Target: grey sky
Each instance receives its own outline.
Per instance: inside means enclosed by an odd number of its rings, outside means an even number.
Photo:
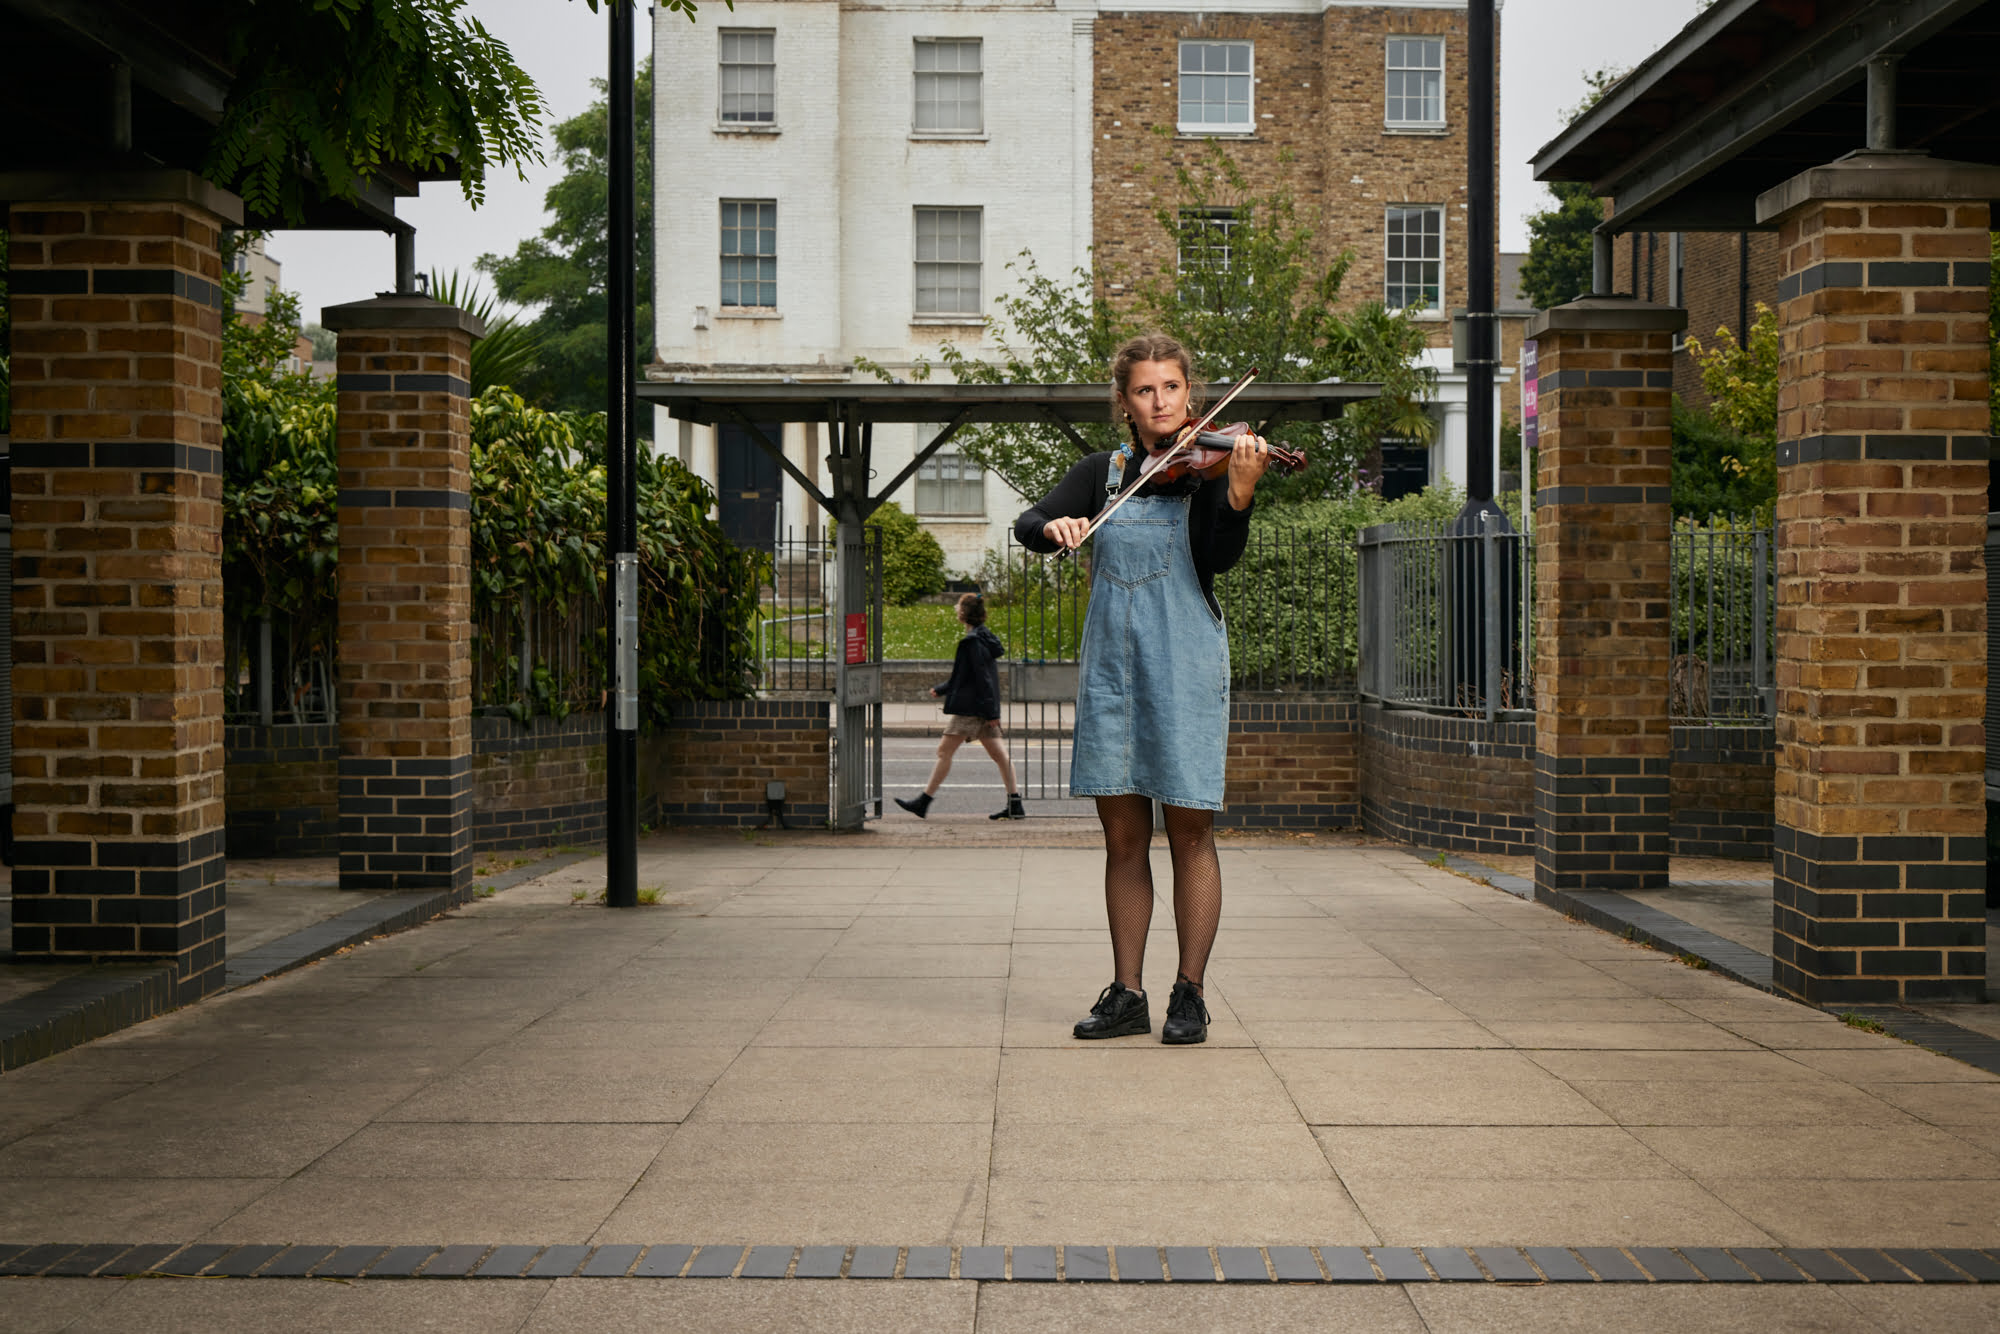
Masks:
[[[1526,159],[1562,127],[1562,112],[1583,98],[1583,72],[1609,66],[1631,67],[1665,42],[1698,12],[1700,0],[1507,0],[1502,20],[1500,242],[1505,251],[1526,249],[1525,217],[1547,204],[1544,188],[1533,180]],[[578,0],[473,0],[483,22],[506,43],[544,91],[550,126],[584,109],[595,95],[589,81],[605,73],[606,21]],[[530,168],[525,184],[508,172],[489,181],[487,204],[474,211],[452,184],[428,185],[417,200],[403,202],[398,212],[417,226],[419,267],[466,271],[481,252],[505,252],[543,227],[542,196],[561,172],[552,157],[548,165]],[[301,293],[304,318],[316,320],[323,305],[367,297],[392,282],[393,246],[379,233],[294,232],[273,236],[269,251],[284,264],[283,285]],[[650,22],[640,14],[637,43],[642,56],[651,46]],[[687,29],[685,18],[662,13],[657,22]]]

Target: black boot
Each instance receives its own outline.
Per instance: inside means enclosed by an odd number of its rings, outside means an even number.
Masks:
[[[1162,1028],[1162,1043],[1176,1045],[1204,1043],[1209,1017],[1201,993],[1193,983],[1178,980],[1171,991],[1167,1015]]]
[[[1147,999],[1144,993],[1131,991],[1119,982],[1115,981],[1104,989],[1088,1016],[1074,1025],[1074,1036],[1079,1039],[1109,1038],[1150,1032],[1150,1017]]]
[[[990,820],[1014,820],[1025,819],[1025,811],[1022,798],[1018,793],[1009,793],[1006,808],[989,816]]]
[[[913,799],[894,798],[895,804],[919,818],[927,818],[928,811],[933,801],[932,795],[928,793],[920,793]]]

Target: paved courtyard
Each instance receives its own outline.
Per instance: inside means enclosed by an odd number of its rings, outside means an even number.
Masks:
[[[903,834],[667,837],[642,845],[640,878],[663,902],[620,914],[596,906],[601,860],[565,867],[430,923],[0,1076],[0,1243],[421,1247],[702,1245],[704,1255],[847,1255],[845,1247],[1108,1247],[1122,1269],[1177,1248],[1316,1247],[1329,1265],[1348,1247],[1990,1248],[2000,1245],[2000,1079],[1746,988],[1377,844],[1233,838],[1224,847],[1226,913],[1209,979],[1210,1042],[1171,1050],[1152,1037],[1078,1044],[1068,1030],[1109,977],[1096,854],[1080,830],[967,822]],[[2000,1327],[2000,1286],[1935,1283],[1187,1285],[824,1279],[514,1279],[503,1283],[205,1279],[0,1279],[0,1330],[302,1329],[1007,1331],[1069,1329],[1456,1330],[1966,1330]],[[1161,887],[1148,978],[1163,998],[1174,960],[1164,849],[1155,850]]]

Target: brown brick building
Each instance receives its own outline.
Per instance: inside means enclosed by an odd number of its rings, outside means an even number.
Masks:
[[[1633,232],[1617,237],[1613,247],[1613,290],[1650,302],[1686,309],[1689,318],[1685,337],[1675,339],[1673,389],[1689,406],[1705,407],[1709,401],[1698,368],[1684,346],[1686,336],[1711,344],[1724,327],[1740,342],[1745,329],[1755,322],[1758,302],[1776,310],[1779,301],[1780,255],[1776,233],[1765,231],[1715,232]]]
[[[1094,23],[1094,258],[1117,297],[1176,263],[1171,240],[1155,218],[1159,208],[1176,206],[1175,168],[1199,168],[1212,142],[1220,143],[1242,173],[1251,197],[1285,185],[1329,257],[1347,248],[1356,256],[1342,295],[1346,304],[1378,299],[1396,307],[1413,305],[1435,323],[1432,345],[1449,343],[1448,313],[1466,299],[1467,21],[1463,7],[1332,3],[1314,12],[1269,12],[1225,4],[1200,13],[1102,12]],[[1237,202],[1221,189],[1210,202],[1220,209]]]

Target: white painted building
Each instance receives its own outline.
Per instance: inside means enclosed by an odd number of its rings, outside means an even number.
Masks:
[[[1095,7],[1018,3],[849,7],[836,0],[739,0],[734,10],[702,5],[696,21],[661,13],[654,24],[657,362],[648,375],[671,378],[844,380],[861,376],[853,362],[863,356],[901,377],[948,340],[977,356],[991,356],[993,299],[1012,279],[1005,265],[1025,249],[1053,276],[1087,264],[1090,234],[1090,17]],[[800,533],[821,523],[807,497],[737,430],[688,426],[659,416],[655,439],[722,490],[725,525],[754,537],[774,524]],[[895,498],[937,535],[954,570],[971,570],[1003,537],[1023,502],[1007,486],[947,450]],[[878,486],[914,457],[916,429],[880,425],[873,441]],[[824,433],[810,424],[785,427],[785,453],[816,481],[824,474]]]

